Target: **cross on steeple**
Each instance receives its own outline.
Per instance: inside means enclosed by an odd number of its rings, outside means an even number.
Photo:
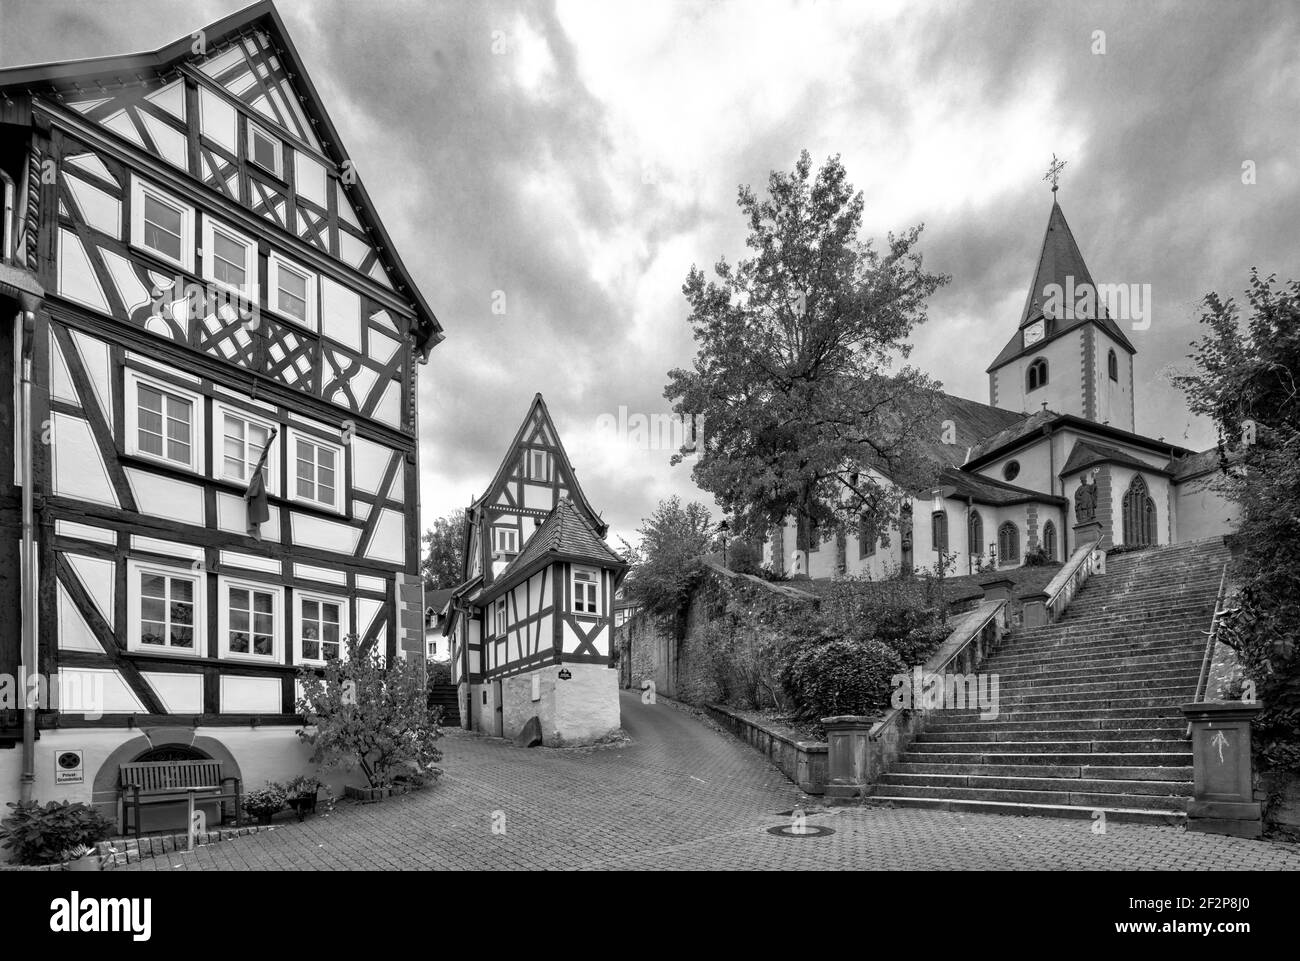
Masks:
[[[1044,175],[1043,180],[1050,180],[1052,184],[1052,192],[1056,193],[1059,186],[1058,182],[1060,173],[1066,164],[1065,161],[1058,160],[1053,152],[1051,163],[1046,174]]]

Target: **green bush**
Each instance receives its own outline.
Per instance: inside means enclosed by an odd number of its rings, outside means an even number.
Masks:
[[[4,848],[12,852],[18,863],[25,865],[56,864],[68,859],[75,849],[108,839],[115,832],[113,823],[83,803],[50,802],[43,806],[36,802],[12,802],[7,805],[14,812],[0,823],[0,837]]]
[[[846,715],[869,715],[887,709],[893,688],[891,678],[907,671],[903,660],[895,650],[878,640],[853,640],[824,635],[802,641],[790,649],[780,671],[780,681],[799,719],[811,722],[820,731],[820,719],[827,716]]]

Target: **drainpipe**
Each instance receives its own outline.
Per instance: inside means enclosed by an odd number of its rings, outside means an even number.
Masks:
[[[32,358],[35,329],[35,315],[32,309],[22,309],[16,319],[21,335],[22,384],[20,422],[22,430],[21,472],[22,488],[21,591],[21,660],[26,690],[24,695],[22,761],[20,780],[20,798],[24,803],[33,800],[35,777],[35,754],[37,695],[40,688],[38,677],[36,566],[34,510],[34,457],[31,412]]]

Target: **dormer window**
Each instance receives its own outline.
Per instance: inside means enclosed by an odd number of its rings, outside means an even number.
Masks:
[[[1032,391],[1046,385],[1048,381],[1048,368],[1047,361],[1043,358],[1038,358],[1029,365],[1027,375],[1027,390]]]
[[[282,177],[283,145],[280,140],[250,121],[248,125],[248,160],[278,177]]]

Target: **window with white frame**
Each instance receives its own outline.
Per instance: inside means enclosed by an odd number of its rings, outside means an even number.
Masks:
[[[203,574],[190,569],[175,567],[160,563],[131,560],[128,564],[128,645],[129,649],[200,656],[206,653],[201,642],[203,618]]]
[[[550,481],[550,454],[545,450],[528,450],[526,457],[527,471],[526,475],[528,479],[538,481]]]
[[[201,471],[203,464],[203,396],[163,381],[148,377],[128,368],[124,377],[125,391],[126,449],[128,454],[143,456],[192,471]]]
[[[501,597],[496,602],[494,613],[494,635],[497,637],[504,637],[507,627],[507,598]]]
[[[299,662],[322,664],[328,660],[341,658],[343,654],[342,639],[347,634],[347,611],[346,602],[340,598],[301,592],[296,592],[294,634]]]
[[[278,313],[313,330],[317,328],[317,275],[275,253],[270,253],[268,260],[268,282],[269,290],[268,305]]]
[[[283,142],[249,119],[247,148],[248,160],[279,177],[283,177]]]
[[[277,447],[273,442],[267,451],[273,426],[270,422],[250,415],[238,409],[218,404],[214,423],[219,424],[222,432],[222,449],[217,475],[222,479],[245,485],[251,480],[252,474],[265,450],[268,454],[262,468],[263,481],[269,494],[277,494],[279,477]]]
[[[599,571],[587,568],[574,567],[572,571],[573,609],[575,613],[594,615],[599,614]]]
[[[293,474],[291,482],[291,492],[294,499],[337,511],[341,510],[341,494],[343,450],[340,446],[296,432],[291,435],[292,442]]]
[[[251,303],[257,303],[257,244],[252,238],[205,215],[203,233],[203,273],[205,278],[221,286],[236,292]]]
[[[278,642],[282,592],[280,588],[258,583],[221,578],[219,585],[220,608],[219,612],[220,654],[225,657],[280,661]]]
[[[513,555],[518,553],[518,531],[516,527],[494,526],[492,530],[494,554],[506,554]]]
[[[132,178],[131,239],[132,244],[188,271],[194,270],[194,208],[169,194],[137,178]]]

